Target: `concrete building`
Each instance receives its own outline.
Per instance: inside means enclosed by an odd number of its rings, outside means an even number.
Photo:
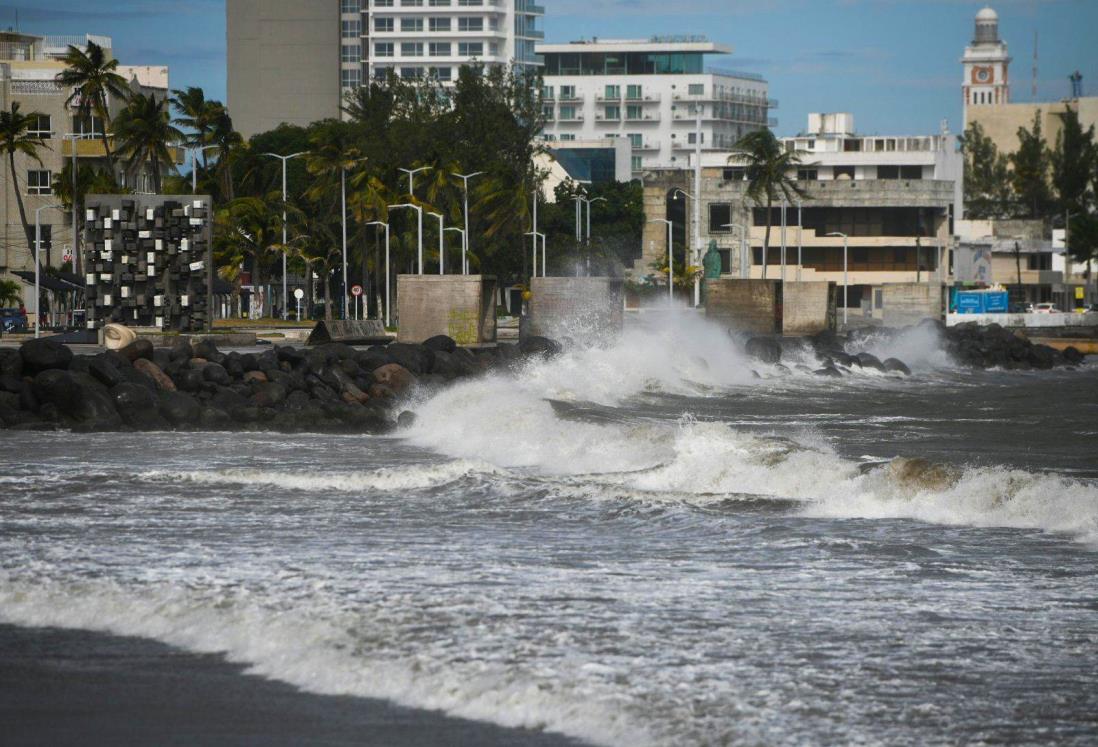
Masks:
[[[371,78],[385,78],[391,71],[406,79],[429,75],[445,82],[456,78],[459,66],[476,62],[492,65],[511,64],[538,66],[533,44],[544,35],[536,26],[545,8],[528,0],[227,0],[228,104],[237,127],[246,138],[286,122],[303,126],[320,119],[340,116],[343,95]]]
[[[1035,117],[1040,116],[1043,135],[1050,147],[1054,145],[1061,126],[1063,114],[1070,108],[1077,112],[1084,130],[1092,125],[1098,126],[1098,97],[1084,97],[1078,79],[1073,84],[1072,95],[1058,101],[1012,103],[1009,67],[1011,61],[1006,44],[999,36],[999,16],[993,9],[985,7],[976,14],[974,38],[961,59],[963,71],[962,88],[965,129],[972,123],[979,123],[987,136],[993,141],[1000,152],[1007,154],[1015,152],[1018,146],[1017,132],[1020,127],[1031,128]]]
[[[807,194],[801,206],[799,228],[797,205],[788,205],[783,231],[780,205],[773,208],[771,237],[764,270],[763,248],[767,211],[747,200],[744,169],[728,163],[728,154],[707,154],[702,164],[700,245],[715,241],[722,256],[722,272],[728,277],[783,278],[787,280],[843,282],[844,238],[827,234],[847,233],[847,271],[849,307],[875,319],[882,319],[886,286],[928,284],[938,289],[949,282],[948,262],[954,214],[961,204],[963,164],[953,135],[867,136],[855,134],[851,114],[811,114],[806,132],[781,140],[787,148],[806,151],[796,181]],[[675,242],[695,246],[691,225],[693,206],[680,190],[693,194],[694,173],[683,170],[654,170],[645,176],[645,206],[648,219],[670,218]],[[640,260],[634,266],[634,276],[647,274],[651,263],[666,255],[666,227],[661,223],[647,223]]]
[[[578,183],[590,183],[597,184],[615,181],[628,181],[632,178],[631,165],[632,152],[629,142],[621,138],[608,138],[600,140],[551,141],[543,152],[534,156],[535,167],[547,175],[541,186],[543,199],[550,202],[554,201],[557,186],[568,180]]]
[[[56,77],[65,67],[61,60],[69,45],[85,47],[89,41],[99,44],[111,55],[112,39],[102,36],[46,36],[9,31],[0,33],[0,107],[9,111],[13,102],[18,102],[23,114],[37,113],[37,127],[32,131],[41,138],[45,146],[38,153],[41,163],[20,153],[15,154],[16,181],[11,180],[9,165],[4,163],[0,209],[0,276],[13,272],[34,272],[34,259],[20,219],[15,190],[20,190],[29,220],[33,223],[36,209],[60,202],[53,191],[54,180],[73,159],[73,147],[78,161],[106,167],[103,144],[96,136],[103,132],[103,123],[97,118],[78,118],[66,103],[71,91],[56,83]],[[59,267],[73,250],[72,214],[54,209],[41,210],[42,265]],[[168,96],[168,67],[119,65],[118,73],[129,80],[132,90]],[[128,186],[138,191],[149,191],[152,185],[148,174],[139,172]],[[124,102],[112,98],[108,103],[112,118],[120,110]],[[124,185],[127,177],[120,163],[115,177]],[[33,310],[33,293],[29,293],[27,307]]]
[[[545,138],[560,141],[600,139],[614,137],[629,139],[633,152],[631,167],[635,175],[648,168],[680,168],[690,165],[698,138],[703,152],[725,152],[749,132],[777,124],[768,114],[778,103],[768,97],[767,83],[760,76],[705,67],[705,56],[730,53],[731,48],[696,37],[654,37],[648,40],[614,40],[598,39],[560,44],[539,44],[536,51],[544,57]]]

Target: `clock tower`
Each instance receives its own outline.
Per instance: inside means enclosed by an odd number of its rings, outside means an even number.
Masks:
[[[970,107],[1009,103],[1009,86],[1008,67],[1011,60],[1005,43],[1000,40],[998,30],[998,14],[988,6],[977,13],[975,20],[975,35],[971,44],[966,48],[961,61],[963,65],[963,80],[962,85],[964,117],[964,123],[967,128]]]

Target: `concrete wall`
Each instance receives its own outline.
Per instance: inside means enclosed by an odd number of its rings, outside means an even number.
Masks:
[[[399,275],[397,284],[398,338],[401,342],[418,343],[437,335],[448,335],[463,346],[496,341],[496,278],[492,276],[472,275]]]
[[[935,285],[902,283],[882,285],[882,304],[881,308],[883,325],[887,327],[900,327],[915,324],[926,318],[941,319],[943,310],[941,286]]]
[[[622,279],[603,277],[534,277],[531,286],[532,293],[530,305],[530,333],[554,338],[577,337],[587,340],[620,334],[623,325],[624,283]]]
[[[974,322],[980,325],[998,324],[1004,327],[1018,328],[1050,329],[1067,327],[1098,328],[1098,313],[1093,312],[1081,314],[1075,313],[1025,314],[947,314],[946,321],[948,327],[965,323]]]
[[[226,0],[227,30],[228,105],[236,128],[246,137],[272,129],[285,122],[303,126],[320,119],[340,117],[340,2],[335,0]]]
[[[706,316],[734,329],[754,333],[771,334],[780,331],[777,307],[780,281],[769,280],[708,279],[705,281],[706,299]]]
[[[811,335],[827,329],[829,325],[829,308],[831,297],[829,290],[832,284],[825,282],[786,282],[784,286],[782,296],[782,309],[783,313],[782,332],[786,335]]]
[[[1034,117],[1040,112],[1043,138],[1052,146],[1062,127],[1062,116],[1069,104],[1062,101],[1035,103],[1017,103],[993,105],[970,105],[966,110],[969,125],[978,121],[988,137],[994,142],[1000,153],[1009,154],[1016,152],[1019,145],[1017,133],[1020,127],[1032,128]],[[1098,97],[1092,96],[1070,101],[1070,106],[1077,111],[1084,131],[1091,125],[1098,125]]]

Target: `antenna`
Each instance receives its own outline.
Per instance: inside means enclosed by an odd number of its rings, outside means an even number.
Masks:
[[[1072,98],[1077,99],[1081,98],[1083,94],[1082,83],[1082,75],[1077,69],[1069,78],[1072,90]]]
[[[1031,94],[1031,100],[1036,102],[1037,98],[1038,70],[1038,32],[1035,28],[1034,32],[1033,55],[1032,75]]]

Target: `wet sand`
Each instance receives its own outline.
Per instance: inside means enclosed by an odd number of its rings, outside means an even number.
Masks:
[[[55,628],[23,628],[0,624],[0,743],[7,745],[339,745],[434,746],[439,745],[552,747],[581,744],[565,737],[448,717],[438,713],[400,707],[381,700],[304,693],[289,685],[242,673],[245,668],[214,654],[191,654],[154,641]]]

